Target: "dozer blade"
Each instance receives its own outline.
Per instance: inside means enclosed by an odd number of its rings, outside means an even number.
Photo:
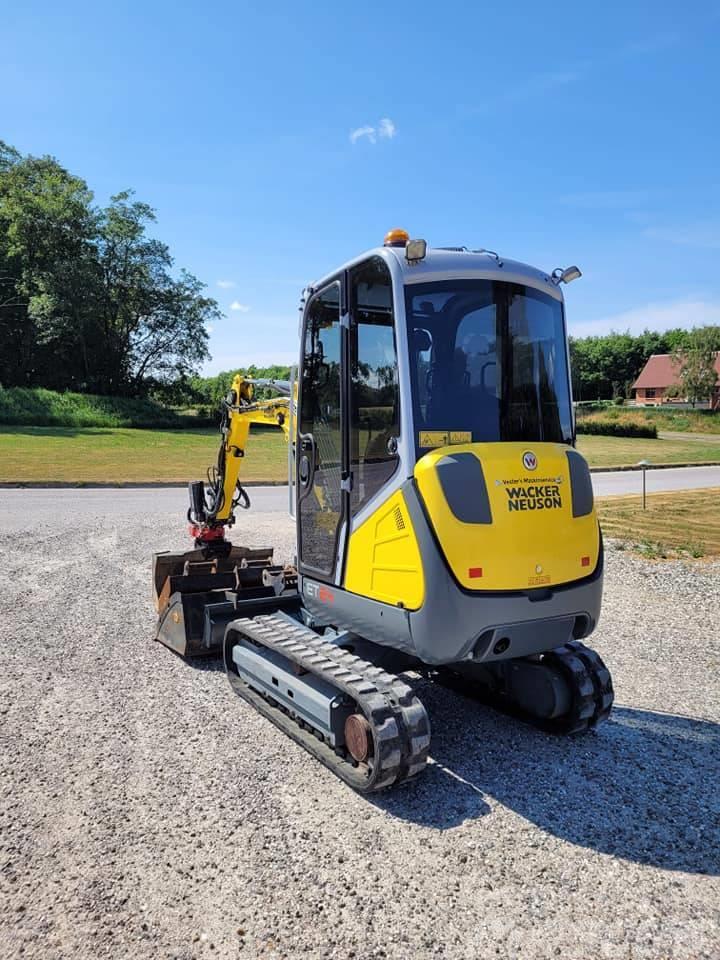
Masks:
[[[237,617],[299,608],[295,568],[272,565],[273,548],[247,548],[233,545],[220,553],[201,548],[177,554],[165,552],[153,555],[153,596],[158,615],[156,639],[184,657],[215,656],[221,653],[226,625]]]

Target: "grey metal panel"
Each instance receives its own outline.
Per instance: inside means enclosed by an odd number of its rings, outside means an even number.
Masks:
[[[499,262],[489,256],[469,250],[453,251],[429,247],[426,257],[421,261],[410,263],[406,260],[404,248],[382,246],[364,252],[310,285],[315,291],[339,274],[343,270],[350,269],[372,256],[380,256],[392,267],[393,261],[405,283],[424,283],[435,280],[472,278],[498,280],[529,285],[546,293],[557,300],[563,301],[562,291],[552,280],[549,274],[528,264],[502,257]]]
[[[305,605],[320,622],[329,623],[342,629],[349,630],[371,641],[411,654],[413,650],[407,610],[352,593],[334,586],[330,587],[310,579],[306,575],[302,581],[302,592]]]
[[[491,511],[487,489],[481,463],[473,453],[456,453],[445,456],[437,463],[436,468],[443,493],[452,512],[457,519],[465,523],[486,524],[492,523]]]
[[[336,585],[340,585],[344,577],[344,569],[345,549],[347,537],[348,521],[344,520],[341,525],[338,535],[337,544],[335,566],[335,572],[333,581]]]
[[[573,450],[567,450],[566,454],[568,461],[572,499],[572,511],[575,518],[586,516],[591,513],[594,505],[594,499],[591,475],[586,461],[580,454]]]
[[[271,650],[258,648],[241,637],[232,647],[232,657],[240,676],[259,692],[266,692],[313,726],[329,735],[333,744],[343,724],[339,723],[340,716],[337,712],[342,696],[339,691],[323,680],[310,674],[299,676],[288,669],[288,662]]]

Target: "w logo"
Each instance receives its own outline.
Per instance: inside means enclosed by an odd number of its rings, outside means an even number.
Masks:
[[[531,471],[536,469],[537,465],[537,456],[532,452],[528,451],[523,454],[522,460],[523,464],[526,469]]]

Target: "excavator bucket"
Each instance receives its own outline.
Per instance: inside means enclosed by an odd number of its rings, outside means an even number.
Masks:
[[[158,615],[156,639],[184,657],[218,656],[222,651],[225,628],[230,621],[238,617],[298,608],[297,573],[293,567],[273,565],[273,548],[250,548],[226,544],[229,548],[221,552],[203,547],[182,553],[163,552],[154,554],[152,575],[154,600]]]

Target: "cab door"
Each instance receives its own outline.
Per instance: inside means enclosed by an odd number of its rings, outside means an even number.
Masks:
[[[344,443],[347,400],[345,382],[346,329],[342,326],[343,281],[336,280],[315,293],[308,303],[305,312],[300,371],[300,390],[296,445],[296,479],[299,572],[326,582],[334,582],[338,560],[338,541],[347,510],[347,486],[342,480],[347,476],[347,453]]]

